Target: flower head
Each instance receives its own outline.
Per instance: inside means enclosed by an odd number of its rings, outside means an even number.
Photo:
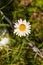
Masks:
[[[21,18],[19,21],[18,19],[18,23],[17,21],[14,26],[15,30],[14,28],[14,33],[16,33],[16,35],[21,36],[19,37],[29,35],[31,31],[30,28],[31,30],[31,26],[29,22],[26,22],[26,20],[21,21],[23,20]]]

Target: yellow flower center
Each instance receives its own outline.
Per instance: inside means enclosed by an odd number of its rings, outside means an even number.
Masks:
[[[24,24],[21,24],[19,27],[20,32],[21,31],[25,31],[26,27]]]

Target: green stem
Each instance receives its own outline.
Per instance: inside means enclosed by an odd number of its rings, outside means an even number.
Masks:
[[[10,27],[10,25],[8,24],[0,24],[0,27]]]
[[[8,6],[13,0],[11,0],[8,2],[9,3],[0,8],[0,10],[1,10]]]

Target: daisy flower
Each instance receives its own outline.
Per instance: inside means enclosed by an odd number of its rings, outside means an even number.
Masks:
[[[26,22],[26,20],[21,21],[23,20],[21,18],[19,21],[18,19],[18,23],[17,21],[14,26],[15,30],[14,28],[14,33],[16,33],[16,35],[21,36],[19,37],[29,35],[31,31],[30,28],[31,30],[31,26],[29,22]]]
[[[8,38],[4,37],[6,38],[2,38],[0,42],[0,46],[6,46],[6,44],[8,44],[10,42]]]

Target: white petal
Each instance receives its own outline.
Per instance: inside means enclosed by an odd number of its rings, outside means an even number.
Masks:
[[[26,23],[26,20],[24,20],[23,23]]]
[[[22,22],[22,19],[20,17],[20,22]]]

